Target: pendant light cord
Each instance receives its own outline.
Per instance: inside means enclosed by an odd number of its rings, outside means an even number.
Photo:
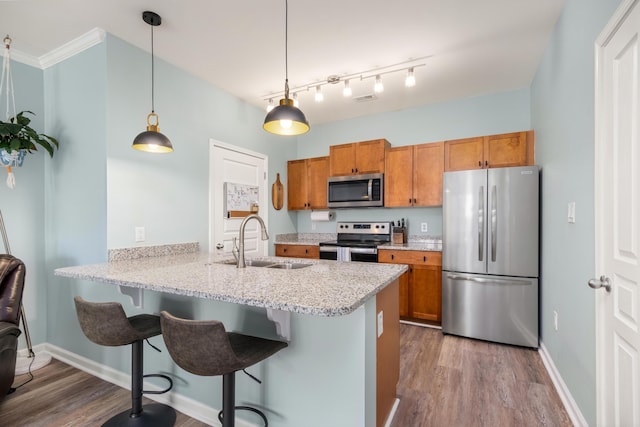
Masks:
[[[285,0],[285,99],[289,99],[289,94],[288,73],[288,0]]]
[[[152,92],[151,96],[152,100],[152,113],[155,113],[154,104],[154,48],[153,25],[150,25],[151,29],[151,72]]]

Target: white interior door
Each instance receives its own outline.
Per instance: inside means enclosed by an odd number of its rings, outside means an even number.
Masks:
[[[225,253],[230,255],[233,245],[233,238],[239,236],[239,228],[243,218],[226,218],[225,213],[225,199],[224,184],[228,183],[258,186],[258,197],[259,213],[268,227],[268,207],[267,186],[266,182],[268,159],[266,155],[246,150],[216,141],[210,140],[210,184],[209,188],[210,200],[210,229],[209,252],[221,255]],[[252,220],[247,223],[245,230],[245,257],[268,255],[268,241],[262,241],[258,221]]]
[[[598,40],[596,54],[596,162],[595,166],[596,202],[596,277],[589,284],[596,289],[597,382],[598,426],[640,426],[640,169],[640,111],[639,107],[640,97],[640,8],[635,0],[624,2]]]

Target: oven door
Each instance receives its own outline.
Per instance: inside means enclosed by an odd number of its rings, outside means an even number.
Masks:
[[[334,260],[346,262],[354,261],[359,262],[377,262],[378,258],[377,252],[377,248],[373,247],[369,248],[363,247],[345,247],[329,245],[321,245],[319,249],[320,251],[320,259]]]

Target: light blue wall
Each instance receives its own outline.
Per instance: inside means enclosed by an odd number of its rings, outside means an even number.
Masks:
[[[45,240],[44,193],[48,178],[45,174],[45,164],[49,162],[49,155],[42,149],[37,152],[27,155],[21,168],[13,168],[16,184],[12,191],[5,184],[7,174],[4,168],[0,168],[0,206],[5,224],[11,252],[25,263],[27,270],[23,303],[33,343],[46,341],[46,298],[41,297],[47,290],[44,263],[45,252],[44,248]],[[38,132],[45,133],[45,115],[42,71],[26,65],[13,61],[11,63],[17,113],[26,110],[34,112],[35,116],[28,115],[32,121],[29,125]],[[20,347],[26,347],[23,334],[19,342]],[[2,101],[6,100],[6,87],[4,87]],[[6,110],[4,103],[2,107],[3,121]],[[4,246],[0,246],[1,250],[4,254]]]
[[[329,146],[358,141],[385,138],[394,146],[400,146],[526,130],[531,129],[530,118],[530,103],[529,88],[457,100],[445,103],[380,114],[322,125],[312,127],[310,132],[300,137],[297,148],[297,159],[329,155]],[[396,220],[407,217],[409,223],[408,234],[413,235],[442,235],[442,209],[438,207],[427,208],[342,209],[336,210],[336,221],[371,220]],[[309,211],[300,211],[297,215],[297,227],[299,232],[328,232],[335,233],[335,221],[312,223]],[[423,221],[428,224],[428,233],[420,233],[420,225]]]
[[[289,151],[294,142],[266,133],[262,128],[265,112],[156,58],[155,65],[155,106],[160,122],[160,130],[171,139],[175,152],[164,155],[152,155],[131,149],[132,138],[146,129],[146,118],[151,109],[150,56],[117,38],[109,35],[107,39],[108,53],[108,117],[107,140],[108,248],[114,248],[198,241],[205,252],[208,244],[209,160],[210,138],[267,155],[269,159],[269,184],[275,181],[276,172],[285,174]],[[286,210],[277,211],[269,205],[269,233],[273,241],[276,234],[294,231],[295,224]],[[147,240],[141,244],[134,241],[136,226],[145,226]]]
[[[46,70],[44,74],[47,118],[47,131],[59,139],[60,149],[47,171],[50,183],[44,196],[46,202],[47,270],[47,294],[48,342],[91,358],[95,353],[82,351],[82,347],[88,347],[78,327],[72,300],[74,293],[69,281],[52,275],[54,269],[63,266],[86,264],[106,261],[107,245],[106,166],[107,162],[106,141],[107,128],[106,103],[107,98],[106,45],[100,44]]]
[[[585,284],[594,274],[594,66],[594,42],[616,8],[620,4],[619,0],[568,0],[532,85],[532,124],[536,131],[536,160],[542,167],[541,310],[541,339],[590,426],[596,424],[595,333],[595,293]],[[576,224],[567,224],[567,203],[576,202]],[[553,328],[553,310],[558,311],[559,329],[556,333]]]

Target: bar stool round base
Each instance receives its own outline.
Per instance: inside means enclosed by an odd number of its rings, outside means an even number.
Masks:
[[[143,406],[142,413],[137,417],[131,418],[131,408],[113,417],[103,424],[103,427],[170,427],[175,424],[176,416],[175,410],[169,406],[161,404],[151,404]]]

